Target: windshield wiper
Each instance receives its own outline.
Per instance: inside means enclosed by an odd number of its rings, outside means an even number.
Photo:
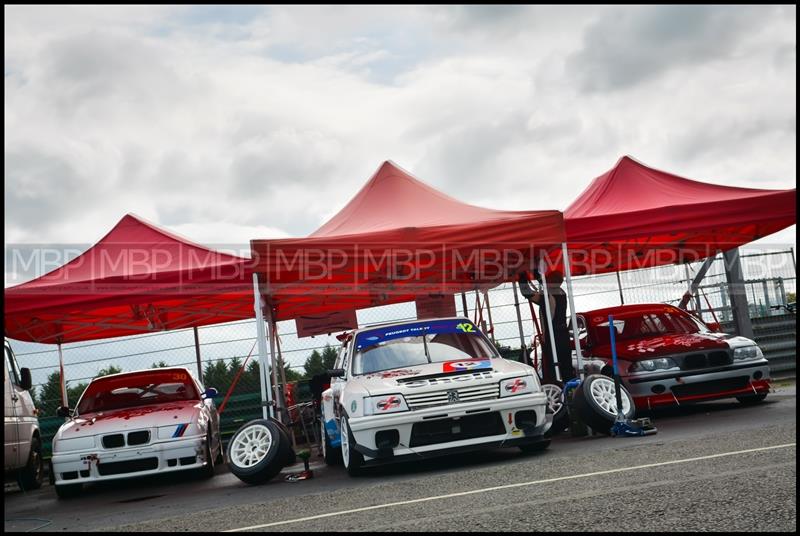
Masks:
[[[425,355],[427,360],[429,364],[433,362],[432,361],[429,352],[425,333],[424,332],[422,336],[423,342]]]

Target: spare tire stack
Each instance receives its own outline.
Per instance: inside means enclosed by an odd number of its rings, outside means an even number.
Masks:
[[[281,469],[287,465],[293,464],[295,460],[295,454],[291,446],[291,442],[285,425],[273,419],[255,419],[245,424],[236,431],[229,441],[227,451],[229,468],[233,474],[241,480],[249,484],[260,484],[268,481],[280,473]]]

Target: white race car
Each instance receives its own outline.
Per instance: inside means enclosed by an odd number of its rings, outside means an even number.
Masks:
[[[77,495],[85,483],[135,477],[166,472],[195,469],[209,477],[213,476],[215,463],[221,462],[223,455],[219,430],[219,417],[212,398],[217,392],[212,388],[204,390],[184,367],[153,369],[109,375],[92,380],[82,395],[74,411],[64,408],[59,409],[60,416],[72,416],[58,430],[52,442],[51,472],[57,495],[62,498]]]
[[[361,329],[347,335],[333,371],[330,388],[322,392],[321,409],[321,424],[324,460],[331,465],[341,459],[350,475],[355,475],[364,466],[487,448],[516,446],[527,452],[546,449],[550,441],[543,436],[552,423],[552,416],[546,412],[547,398],[533,368],[501,357],[489,340],[466,318],[445,318],[380,325]]]

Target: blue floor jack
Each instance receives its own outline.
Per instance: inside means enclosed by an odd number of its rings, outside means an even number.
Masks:
[[[611,429],[611,435],[615,437],[633,437],[638,436],[653,435],[657,433],[657,429],[647,417],[633,420],[627,418],[622,409],[622,399],[615,341],[615,332],[613,316],[609,315],[610,342],[613,362],[613,371],[616,395],[617,414]]]

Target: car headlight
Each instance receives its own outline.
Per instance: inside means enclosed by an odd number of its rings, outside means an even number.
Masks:
[[[649,360],[643,360],[632,363],[629,369],[629,373],[650,372],[660,370],[666,370],[678,367],[677,363],[671,358],[663,357]]]
[[[535,381],[533,377],[529,376],[518,377],[500,381],[500,397],[504,397],[531,393],[535,392]]]
[[[95,436],[87,436],[85,437],[66,439],[55,439],[53,442],[53,450],[58,453],[70,452],[71,451],[89,450],[95,448]]]
[[[758,345],[750,345],[734,349],[734,360],[741,360],[757,358],[763,357],[763,353]]]
[[[370,397],[364,397],[364,404],[363,406],[365,415],[379,415],[404,411],[408,411],[408,406],[403,396],[399,394],[386,395]]]

